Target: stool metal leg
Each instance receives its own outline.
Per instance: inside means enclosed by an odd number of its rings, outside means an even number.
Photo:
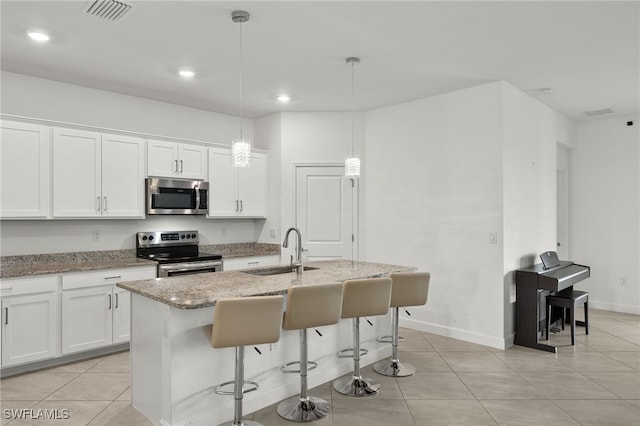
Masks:
[[[285,419],[298,422],[308,422],[320,419],[328,415],[329,411],[329,402],[321,398],[313,397],[308,396],[308,383],[307,379],[308,369],[308,356],[307,329],[300,329],[300,378],[301,386],[300,395],[286,400],[280,403],[277,408],[278,414]]]
[[[374,371],[382,375],[396,377],[403,377],[415,374],[416,370],[413,365],[406,363],[400,362],[398,358],[399,322],[399,307],[393,308],[392,321],[392,356],[390,360],[382,360],[374,364],[373,367]]]
[[[352,376],[343,377],[334,381],[333,388],[338,392],[350,396],[362,397],[374,395],[380,391],[380,384],[374,383],[371,379],[362,377],[360,371],[360,346],[359,323],[359,318],[357,317],[353,319],[353,333],[354,347],[353,351],[354,367],[354,371]]]
[[[234,398],[234,420],[231,422],[227,422],[220,425],[221,426],[264,426],[260,423],[248,420],[242,420],[243,398],[244,390],[243,392],[244,380],[244,346],[236,346],[235,369]]]

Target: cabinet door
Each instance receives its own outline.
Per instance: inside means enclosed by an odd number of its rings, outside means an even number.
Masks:
[[[207,174],[207,170],[206,166],[207,162],[207,147],[187,144],[179,144],[178,163],[179,161],[178,174],[179,178],[202,180],[206,180]]]
[[[101,216],[102,200],[100,196],[101,190],[101,138],[99,133],[68,129],[55,128],[53,132],[53,217],[92,217]]]
[[[58,355],[58,302],[57,293],[51,292],[41,294],[7,297],[2,299],[2,365],[6,366],[24,363],[53,357]]]
[[[139,138],[111,135],[102,135],[102,216],[110,217],[144,218],[144,140]]]
[[[50,142],[49,135],[50,131],[48,127],[22,123],[9,122],[3,120],[0,124],[0,218],[46,218],[50,216]]]
[[[113,315],[113,344],[124,342],[128,342],[130,339],[130,332],[131,328],[130,323],[131,318],[130,307],[130,292],[124,289],[114,288],[113,293],[114,298]]]
[[[209,217],[237,217],[239,210],[239,200],[237,196],[237,170],[232,167],[231,158],[231,150],[222,148],[209,148],[209,182],[210,186],[209,205]]]
[[[63,291],[62,296],[62,353],[65,354],[104,346],[112,344],[112,318],[113,306],[112,285],[99,287]]]
[[[177,177],[179,169],[178,158],[178,144],[173,142],[149,140],[147,146],[147,162],[148,176],[161,177]]]
[[[266,217],[267,213],[267,155],[254,152],[251,156],[251,166],[248,168],[242,168],[238,169],[238,197],[240,201],[240,215],[247,217]]]

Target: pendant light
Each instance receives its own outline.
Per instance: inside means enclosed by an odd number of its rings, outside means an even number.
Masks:
[[[242,34],[242,24],[249,21],[250,15],[247,11],[236,10],[231,13],[233,22],[239,23],[240,31],[240,101],[240,138],[232,140],[232,163],[233,167],[242,168],[250,167],[251,151],[251,143],[250,139],[243,137],[243,124],[244,120],[243,101],[243,57]]]
[[[352,179],[360,177],[360,159],[355,154],[355,128],[354,95],[355,91],[354,76],[354,69],[355,65],[360,63],[360,59],[357,57],[350,57],[346,59],[346,63],[351,65],[351,122],[351,156],[346,158],[345,163],[345,177]]]

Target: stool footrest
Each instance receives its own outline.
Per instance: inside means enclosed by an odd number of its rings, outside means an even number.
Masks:
[[[229,381],[221,384],[215,387],[214,390],[215,393],[221,395],[234,395],[234,390],[228,391],[222,390],[223,387],[235,384],[235,381]],[[259,386],[256,382],[246,380],[242,383],[247,384],[252,386],[248,388],[243,388],[243,394],[245,394],[257,390]]]
[[[381,336],[376,338],[376,341],[380,343],[392,343],[392,336]],[[398,336],[398,341],[402,341],[406,340],[405,337],[401,336]]]
[[[284,364],[281,368],[280,368],[283,373],[300,373],[300,368],[294,369],[288,368],[291,366],[300,364],[300,361],[295,361]],[[317,363],[313,361],[308,361],[307,364],[307,371],[310,371],[318,367]]]
[[[347,348],[349,349],[344,349],[336,353],[339,358],[353,358],[353,353],[354,349],[352,348]],[[360,356],[363,356],[368,354],[368,350],[366,349],[362,349],[361,347],[360,352]]]

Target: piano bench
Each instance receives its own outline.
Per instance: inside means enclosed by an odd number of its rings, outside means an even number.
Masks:
[[[586,334],[589,335],[588,310],[588,300],[589,292],[572,290],[568,292],[561,292],[546,296],[547,323],[546,332],[546,338],[548,339],[551,320],[551,307],[560,307],[569,310],[569,320],[571,327],[571,344],[575,346],[575,311],[580,304],[584,304],[584,322]],[[563,329],[565,320],[564,309],[563,311]]]

